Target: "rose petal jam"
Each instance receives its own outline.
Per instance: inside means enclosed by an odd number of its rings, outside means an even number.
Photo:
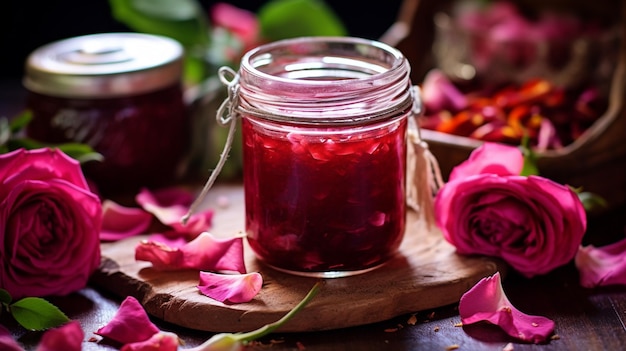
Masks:
[[[249,118],[243,120],[246,221],[249,243],[259,256],[270,265],[292,271],[356,271],[376,266],[389,259],[401,242],[405,226],[404,175],[406,154],[404,138],[407,120],[395,121],[371,130],[330,131],[276,131]]]
[[[353,38],[299,38],[266,45],[250,52],[243,58],[239,81],[239,112],[242,122],[246,231],[250,246],[261,261],[279,270],[305,276],[340,277],[368,271],[386,262],[396,253],[404,235],[406,209],[405,198],[406,146],[407,121],[413,106],[413,97],[409,92],[408,65],[400,53],[384,44]]]

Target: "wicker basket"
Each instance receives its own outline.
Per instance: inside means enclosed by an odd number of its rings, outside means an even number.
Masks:
[[[601,117],[579,138],[573,143],[563,148],[539,153],[538,163],[540,174],[558,182],[599,194],[606,199],[611,207],[626,204],[626,106],[626,40],[626,5],[624,1],[608,0],[598,0],[593,2],[553,0],[543,2],[526,0],[524,6],[566,6],[576,8],[584,14],[593,11],[619,26],[620,44],[617,63],[610,83],[609,107]],[[381,40],[394,45],[404,53],[411,63],[413,83],[421,83],[427,71],[435,66],[432,51],[434,32],[433,15],[449,6],[449,1],[431,1],[405,0],[397,22]],[[445,178],[454,166],[467,159],[472,150],[482,143],[476,140],[428,130],[422,130],[422,136],[428,143],[431,150],[439,162]]]

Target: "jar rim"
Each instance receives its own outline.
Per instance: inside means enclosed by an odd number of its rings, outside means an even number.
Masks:
[[[319,36],[317,37],[302,37],[279,40],[259,46],[245,53],[241,61],[241,66],[243,70],[259,78],[290,82],[294,83],[295,79],[281,77],[269,74],[257,69],[258,65],[254,65],[255,60],[265,60],[265,58],[259,58],[260,55],[265,55],[280,48],[292,46],[301,46],[305,45],[310,47],[316,45],[328,45],[339,44],[360,45],[366,47],[377,48],[394,59],[393,64],[387,69],[377,73],[382,73],[398,69],[404,62],[404,55],[397,49],[387,44],[377,41],[354,37],[337,37]],[[308,85],[339,85],[344,84],[344,80],[325,81],[317,80],[297,80],[297,84]],[[376,75],[372,75],[363,79],[377,79]]]
[[[301,37],[277,41],[252,49],[242,57],[239,74],[239,112],[271,120],[304,124],[357,124],[391,117],[407,111],[414,104],[409,74],[410,70],[408,61],[399,50],[378,41],[352,37]]]

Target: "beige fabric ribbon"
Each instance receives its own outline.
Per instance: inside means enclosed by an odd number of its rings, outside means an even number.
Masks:
[[[425,221],[429,230],[435,223],[434,202],[434,196],[438,190],[444,184],[438,162],[434,155],[430,151],[427,143],[421,137],[419,127],[416,120],[421,114],[422,110],[419,87],[414,86],[413,91],[415,103],[413,109],[413,113],[408,122],[407,163],[407,178],[406,182],[407,186],[406,199],[407,204],[419,214],[421,219]]]

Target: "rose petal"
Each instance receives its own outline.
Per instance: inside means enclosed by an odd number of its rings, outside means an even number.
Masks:
[[[135,249],[135,260],[150,261],[154,268],[160,270],[195,269],[209,271],[233,271],[241,273],[246,273],[245,264],[243,256],[243,237],[237,237],[222,239],[216,238],[208,232],[203,232],[197,238],[179,248],[172,248],[162,243],[151,241],[143,241],[138,244]]]
[[[521,139],[521,135],[518,135],[513,128],[512,128],[503,121],[499,120],[489,122],[475,129],[468,137],[488,142],[497,142],[511,144],[519,143]]]
[[[44,333],[36,350],[39,351],[56,351],[60,350],[69,351],[80,351],[82,348],[82,344],[84,337],[84,333],[78,321],[71,321],[62,326],[49,330]]]
[[[168,232],[150,234],[147,240],[154,242],[158,242],[167,246],[171,248],[179,248],[189,243],[187,239],[178,235],[173,235],[171,231],[166,231]]]
[[[449,180],[451,181],[455,179],[468,177],[476,174],[491,173],[502,176],[513,175],[519,175],[522,171],[524,160],[521,151],[516,147],[506,145],[497,143],[487,142],[475,149],[470,155],[469,159],[460,164],[453,169],[450,175]]]
[[[554,322],[546,317],[528,315],[521,312],[512,305],[505,294],[502,288],[500,275],[499,272],[490,277],[484,278],[462,296],[459,305],[459,312],[463,324],[469,324],[484,321],[497,325],[509,335],[520,340],[538,343],[545,342],[554,330]]]
[[[5,189],[9,191],[13,181],[23,179],[41,180],[56,179],[63,179],[75,185],[87,190],[89,189],[86,179],[81,170],[80,163],[76,160],[70,157],[58,149],[40,148],[42,149],[27,150],[21,149],[0,155],[0,179],[4,180]],[[6,195],[0,191],[0,199]]]
[[[2,325],[0,325],[0,349],[6,351],[25,351],[19,344],[12,336],[8,329],[7,329]]]
[[[193,196],[186,190],[179,188],[166,188],[155,190],[151,190],[143,187],[135,197],[137,203],[142,206],[145,210],[152,213],[165,224],[177,221],[179,221],[181,216],[185,214],[193,200]]]
[[[200,271],[200,281],[198,288],[203,294],[216,300],[222,302],[239,303],[248,302],[256,296],[261,289],[263,281],[261,274],[254,272],[246,274],[234,275],[226,275]]]
[[[213,214],[212,210],[201,211],[196,213],[190,217],[186,225],[181,224],[181,218],[187,213],[194,198],[190,192],[183,189],[174,187],[161,189],[154,191],[144,188],[140,191],[136,197],[137,203],[141,205],[143,209],[151,213],[162,223],[174,229],[177,233],[184,234],[192,238],[205,231],[210,228]]]
[[[223,2],[219,2],[212,5],[210,13],[211,19],[215,27],[223,27],[235,33],[240,39],[244,45],[244,49],[249,48],[256,43],[259,32],[259,24],[255,14],[250,11],[236,7],[230,4]]]
[[[537,144],[534,151],[544,151],[548,149],[557,149],[562,147],[562,144],[560,140],[555,127],[551,121],[546,118],[542,118],[540,127],[539,132],[537,138]]]
[[[133,343],[125,344],[119,351],[177,351],[180,341],[178,337],[175,333],[161,331],[151,336],[148,340]]]
[[[96,331],[95,334],[99,335],[124,344],[144,341],[160,331],[149,319],[144,309],[135,297],[127,296],[125,300],[121,303],[120,307],[111,321],[107,324]]]
[[[596,247],[591,245],[580,248],[575,258],[575,264],[580,274],[579,278],[581,286],[589,288],[601,286],[616,285],[626,285],[626,238],[612,244],[600,247]]]
[[[450,110],[454,112],[464,109],[468,103],[466,96],[460,91],[456,87],[442,71],[438,69],[432,69],[427,74],[424,79],[422,86],[422,98],[428,114],[436,113],[443,110]]]
[[[143,233],[149,226],[152,220],[152,215],[142,209],[138,208],[125,207],[111,200],[103,200],[103,218],[102,229],[100,233],[100,239],[104,241],[115,241]]]

